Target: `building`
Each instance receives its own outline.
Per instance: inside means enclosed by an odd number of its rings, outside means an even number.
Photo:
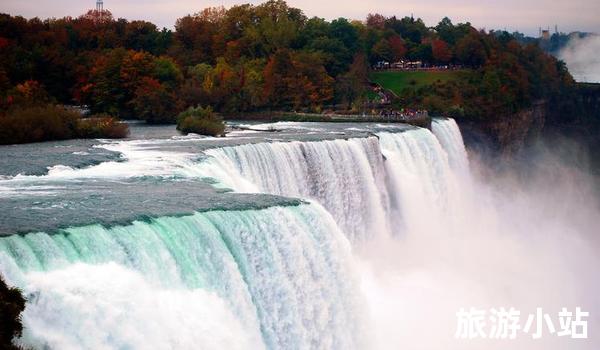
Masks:
[[[549,40],[550,38],[550,31],[548,30],[542,30],[541,39],[545,40]]]

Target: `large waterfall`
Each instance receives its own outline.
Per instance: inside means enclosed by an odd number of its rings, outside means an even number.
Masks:
[[[397,234],[402,227],[424,218],[424,212],[438,214],[447,210],[449,200],[458,198],[450,193],[457,193],[458,179],[468,173],[468,159],[458,127],[452,119],[435,121],[433,125],[434,134],[428,130],[419,128],[401,132],[378,132],[374,137],[343,140],[312,142],[282,142],[254,144],[214,149],[205,152],[212,157],[206,163],[205,174],[216,178],[225,186],[240,192],[261,192],[312,199],[323,205],[334,217],[344,232],[354,241],[364,241],[371,238]],[[432,221],[430,214],[426,221]]]
[[[10,284],[20,287],[29,300],[23,316],[25,331],[19,343],[26,347],[60,349],[314,349],[481,349],[504,348],[507,343],[462,343],[454,340],[455,313],[459,307],[522,307],[524,314],[539,306],[554,308],[577,305],[598,310],[595,267],[600,263],[587,236],[594,228],[589,219],[597,216],[597,209],[584,200],[586,193],[577,191],[585,180],[581,179],[571,187],[564,184],[575,178],[571,173],[551,185],[531,181],[526,187],[517,185],[514,178],[501,179],[499,187],[483,186],[471,173],[471,167],[458,125],[451,119],[435,119],[430,130],[421,128],[400,130],[381,125],[371,127],[367,133],[339,139],[292,141],[282,139],[192,148],[196,139],[158,141],[162,144],[184,142],[183,151],[139,147],[151,141],[127,141],[100,146],[123,154],[122,162],[108,162],[82,169],[55,167],[44,177],[16,177],[20,189],[32,182],[46,189],[45,179],[61,182],[110,180],[122,183],[133,177],[162,179],[154,186],[172,186],[206,180],[221,193],[231,190],[226,197],[200,195],[205,202],[220,198],[220,203],[199,203],[194,214],[152,216],[110,226],[96,224],[0,237],[0,272]],[[253,199],[256,193],[298,198],[302,201],[276,201],[229,210],[222,200]],[[565,346],[550,339],[536,343],[513,342],[515,349],[556,349]],[[590,276],[582,282],[572,271],[584,271]],[[591,349],[594,343],[582,343],[581,349]],[[8,195],[17,192],[6,186]]]
[[[179,218],[162,218],[109,228],[94,226],[67,229],[56,234],[36,233],[0,239],[0,271],[9,281],[23,288],[29,300],[23,319],[26,327],[25,344],[41,348],[47,345],[54,349],[85,348],[232,348],[237,349],[260,348],[282,349],[329,348],[356,348],[361,346],[360,310],[347,242],[328,214],[314,204],[260,210],[207,212]]]
[[[265,143],[215,149],[206,152],[213,158],[208,163],[215,163],[207,167],[207,174],[214,176],[225,185],[237,191],[264,192],[288,196],[314,199],[323,205],[336,219],[341,228],[354,239],[363,239],[388,232],[385,216],[387,211],[385,197],[383,161],[377,137],[344,140],[309,142],[289,142]]]

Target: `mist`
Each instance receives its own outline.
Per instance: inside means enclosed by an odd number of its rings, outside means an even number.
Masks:
[[[566,47],[560,51],[559,56],[560,59],[566,62],[569,70],[577,82],[585,82],[600,83],[600,57],[598,53],[600,52],[600,35],[593,35],[582,38],[576,38],[571,39]]]
[[[472,176],[457,178],[459,197],[450,199],[449,210],[438,211],[434,204],[421,213],[421,217],[406,220],[420,220],[421,225],[412,225],[409,231],[400,233],[401,239],[379,239],[358,252],[362,274],[362,288],[368,299],[374,325],[372,335],[379,349],[540,349],[597,349],[600,305],[597,297],[600,293],[597,222],[600,215],[595,181],[585,168],[565,161],[558,155],[569,151],[548,149],[541,143],[532,150],[526,162],[500,173],[479,162],[475,154],[470,153]],[[531,332],[518,331],[516,340],[500,339],[456,339],[457,318],[455,313],[461,308],[485,310],[487,319],[491,308],[513,307],[521,312],[520,323],[522,328],[530,314],[535,314],[537,306],[549,314],[558,330],[558,312],[563,307],[573,311],[578,306],[588,313],[588,339],[573,339],[552,334],[545,328],[541,339],[532,339]],[[490,330],[490,320],[486,319],[486,331]]]

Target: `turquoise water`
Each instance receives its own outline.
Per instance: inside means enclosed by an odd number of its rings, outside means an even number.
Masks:
[[[28,301],[23,317],[24,335],[16,343],[37,349],[392,349],[404,348],[463,349],[465,344],[454,340],[454,313],[461,307],[516,306],[526,313],[539,306],[554,310],[562,306],[581,306],[595,314],[599,309],[596,267],[599,263],[596,236],[598,211],[585,186],[586,178],[549,160],[540,160],[550,171],[521,185],[519,179],[498,177],[498,184],[482,183],[477,163],[470,160],[457,125],[452,119],[435,119],[431,130],[398,125],[299,123],[251,124],[237,123],[225,139],[178,135],[173,127],[132,125],[132,138],[118,141],[98,140],[0,147],[0,272],[9,283],[22,289]],[[514,342],[515,349],[596,349],[597,339],[576,344],[550,338],[540,342]],[[505,343],[473,343],[465,348],[482,349],[504,348]],[[595,317],[589,321],[591,329],[600,324]]]
[[[149,328],[132,323],[144,316],[156,318],[154,322],[161,332],[169,329],[172,334],[156,335],[156,342],[167,347],[193,346],[196,323],[179,320],[175,331],[167,322],[172,320],[171,310],[136,310],[129,314],[128,308],[135,308],[144,291],[126,290],[115,300],[105,300],[104,295],[110,288],[150,288],[153,302],[168,303],[176,301],[159,298],[188,298],[189,291],[201,292],[222,304],[218,310],[212,310],[199,300],[198,312],[214,312],[213,319],[231,318],[235,324],[220,326],[226,331],[238,331],[239,340],[253,347],[302,349],[318,342],[337,348],[356,348],[360,343],[359,324],[355,321],[359,311],[353,293],[355,280],[349,279],[349,245],[328,214],[317,207],[303,205],[294,207],[239,211],[213,211],[175,218],[167,217],[134,222],[130,225],[107,228],[97,225],[66,229],[53,234],[33,233],[22,236],[14,235],[0,240],[1,271],[10,281],[22,287],[29,300],[23,321],[28,327],[24,337],[26,343],[38,347],[67,348],[76,344],[85,348],[113,348],[146,347],[151,343],[135,341],[148,336]],[[108,338],[85,331],[94,322]],[[111,275],[107,285],[94,283],[95,276]],[[104,309],[106,301],[122,309],[117,310]],[[125,283],[129,277],[141,280],[132,286]],[[233,345],[224,340],[219,346]],[[54,273],[62,278],[49,279]],[[171,295],[156,295],[163,292]]]
[[[147,127],[132,125],[132,139],[121,141],[67,141],[59,143],[13,146],[0,149],[2,162],[11,165],[0,180],[0,207],[3,217],[0,228],[0,272],[10,284],[20,286],[29,300],[23,317],[25,332],[19,343],[36,348],[187,348],[191,347],[295,349],[316,348],[363,348],[367,342],[364,306],[351,256],[350,243],[330,213],[303,193],[267,193],[239,191],[214,173],[224,170],[213,164],[213,150],[255,144],[276,144],[301,141],[317,150],[321,144],[332,143],[331,156],[350,145],[355,155],[361,156],[363,140],[370,140],[374,160],[379,155],[373,133],[379,126],[336,125],[331,129],[322,130],[323,124],[311,124],[309,128],[277,124],[281,131],[260,131],[261,125],[243,125],[224,139],[178,136],[171,127]],[[99,162],[82,163],[73,159],[92,154],[108,155]],[[361,186],[359,178],[339,191],[353,191]],[[363,174],[371,173],[368,161]],[[35,148],[36,157],[27,157]],[[399,132],[406,127],[391,127]]]

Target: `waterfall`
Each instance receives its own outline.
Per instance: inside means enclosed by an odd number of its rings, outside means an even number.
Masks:
[[[458,128],[453,120],[435,121],[435,135],[427,129],[416,129],[398,134],[382,133],[378,134],[382,151],[386,158],[385,167],[388,178],[388,191],[391,204],[394,232],[410,232],[412,236],[426,235],[444,231],[444,226],[458,219],[464,206],[463,198],[468,195],[470,185],[462,172],[468,173],[468,163]]]
[[[417,128],[401,132],[378,132],[375,137],[328,141],[308,142],[295,141],[252,144],[214,149],[204,152],[209,156],[201,172],[218,180],[221,185],[239,192],[260,192],[311,199],[318,202],[328,210],[351,241],[365,241],[372,238],[397,234],[420,225],[422,230],[430,229],[434,219],[438,224],[454,206],[461,183],[459,179],[467,178],[469,165],[460,130],[453,119],[434,120],[433,133],[426,129]]]
[[[23,317],[25,329],[22,345],[38,348],[68,349],[125,348],[212,348],[255,349],[356,348],[361,346],[360,313],[350,258],[349,244],[328,213],[316,204],[292,207],[273,207],[268,209],[239,211],[210,211],[183,217],[165,217],[108,228],[97,225],[64,229],[55,234],[37,233],[0,238],[0,272],[10,283],[20,287],[29,299]]]
[[[111,227],[96,225],[66,228],[52,233],[37,232],[0,238],[0,275],[23,290],[29,301],[22,318],[26,329],[20,342],[24,347],[62,349],[132,348],[275,349],[356,349],[373,347],[362,287],[362,270],[350,249],[379,239],[434,236],[433,243],[465,210],[462,200],[469,164],[458,126],[452,119],[435,120],[431,130],[416,128],[401,132],[379,131],[369,137],[318,141],[267,142],[202,150],[202,154],[168,152],[140,147],[141,141],[125,141],[105,146],[122,152],[126,161],[105,163],[87,169],[55,168],[46,176],[50,181],[104,177],[115,179],[146,175],[195,179],[211,177],[218,181],[215,186],[227,187],[237,192],[266,193],[306,199],[309,203],[249,210],[212,210],[179,217],[159,217]]]
[[[450,164],[454,170],[467,177],[469,173],[469,166],[467,154],[460,130],[454,119],[433,119],[432,124],[432,132],[437,138],[444,149],[447,152]]]
[[[294,197],[313,199],[325,207],[333,216],[344,232],[348,234],[350,239],[356,241],[365,240],[370,237],[387,234],[389,230],[386,220],[386,193],[384,189],[384,177],[383,160],[376,137],[342,140],[307,142],[282,142],[253,144],[208,150],[206,153],[211,156],[205,174],[216,178],[224,185],[240,192],[263,192]]]

